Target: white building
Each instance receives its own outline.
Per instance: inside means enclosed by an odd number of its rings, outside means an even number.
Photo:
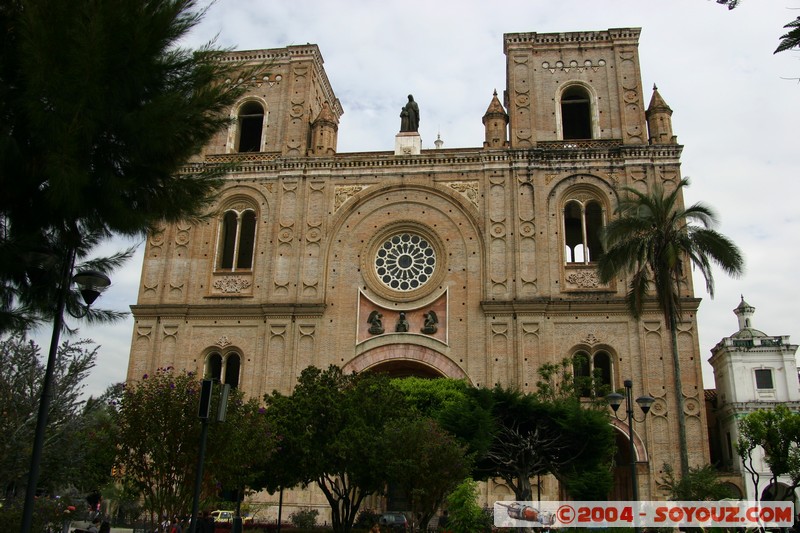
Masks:
[[[735,446],[738,436],[737,420],[758,409],[768,409],[782,403],[793,410],[800,410],[800,386],[795,355],[798,346],[790,343],[789,336],[770,336],[752,326],[752,319],[755,309],[742,298],[741,303],[734,311],[738,319],[738,331],[728,337],[723,338],[712,350],[712,355],[709,361],[713,368],[716,385],[716,426],[722,464],[741,476],[745,499],[772,499],[774,492],[770,484],[771,475],[763,457],[763,451],[758,447],[754,463],[759,476],[758,495],[755,494],[756,487],[736,451]],[[779,484],[789,481],[779,478]]]

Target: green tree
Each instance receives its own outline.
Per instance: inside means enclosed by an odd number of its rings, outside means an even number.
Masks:
[[[272,456],[277,448],[278,438],[266,414],[265,408],[254,399],[245,401],[241,393],[235,392],[229,397],[226,422],[217,428],[215,447],[207,463],[209,469],[217,483],[227,490],[235,490],[240,501],[246,489],[260,490],[265,487],[261,482],[264,478],[263,472],[271,465]]]
[[[82,494],[87,494],[92,491],[96,490],[102,493],[105,499],[106,488],[113,483],[112,471],[116,459],[118,434],[116,423],[117,408],[125,388],[121,382],[108,387],[99,398],[90,397],[86,402],[82,414],[85,428],[78,437],[84,459],[82,463],[82,471],[74,478],[73,482]]]
[[[471,479],[467,478],[460,483],[452,493],[447,497],[448,507],[448,518],[447,529],[456,533],[477,533],[488,530],[490,525],[488,517],[477,503],[478,490],[477,489],[477,483]]]
[[[793,412],[786,406],[779,404],[772,409],[760,409],[749,414],[738,420],[739,435],[735,448],[743,461],[743,465],[750,475],[755,489],[754,499],[760,499],[759,476],[755,463],[758,458],[758,448],[763,449],[764,460],[770,470],[772,485],[776,486],[778,476],[787,476],[790,480],[790,485],[782,496],[788,499],[794,494],[794,489],[800,486],[800,413]]]
[[[646,304],[653,292],[670,334],[673,365],[673,377],[676,389],[681,469],[681,474],[684,478],[689,471],[684,403],[677,335],[678,325],[682,318],[682,303],[681,286],[684,276],[684,264],[690,262],[704,276],[708,293],[714,298],[712,262],[722,268],[728,275],[737,276],[743,272],[743,257],[737,246],[725,236],[712,229],[716,217],[710,207],[697,203],[685,209],[682,205],[682,191],[690,182],[683,178],[672,191],[666,191],[662,185],[656,184],[648,194],[626,186],[615,211],[618,216],[605,227],[603,233],[604,252],[598,262],[598,274],[602,283],[606,283],[626,272],[631,274],[626,299],[631,316],[640,319]]]
[[[487,451],[476,458],[475,476],[479,479],[499,477],[514,491],[516,500],[529,501],[533,499],[531,479],[538,475],[553,474],[564,486],[573,498],[588,500],[605,498],[611,486],[611,461],[614,449],[614,430],[608,423],[608,415],[603,411],[583,406],[575,396],[545,402],[532,394],[524,394],[517,390],[496,387],[492,389],[471,389],[478,404],[489,410],[494,423],[491,443]],[[592,435],[591,443],[585,436]]]
[[[239,83],[222,83],[226,79],[251,78],[234,62],[220,60],[221,51],[210,44],[195,50],[180,47],[180,42],[200,21],[204,13],[198,0],[132,0],[120,3],[84,0],[62,3],[45,0],[10,0],[0,6],[0,117],[0,257],[0,332],[11,325],[26,324],[51,316],[52,308],[27,294],[38,286],[30,281],[42,272],[42,255],[55,257],[56,272],[71,271],[75,250],[86,250],[86,236],[97,240],[112,235],[140,235],[164,222],[195,218],[205,210],[225,168],[196,166],[186,173],[182,168],[228,120],[227,109],[242,92]]]
[[[387,457],[389,467],[388,480],[402,491],[411,505],[412,514],[416,522],[415,526],[424,530],[446,497],[471,471],[471,462],[465,447],[459,444],[453,435],[445,431],[431,418],[418,418],[411,420],[400,419],[392,422],[386,429],[386,436],[394,445],[391,451],[392,455]]]
[[[42,474],[37,485],[51,493],[70,484],[81,476],[86,466],[87,455],[86,444],[89,421],[86,416],[94,409],[81,399],[85,379],[95,364],[98,348],[89,340],[74,342],[64,342],[58,348],[52,399],[50,403],[49,420],[42,457]],[[5,495],[13,496],[19,487],[25,486],[29,469],[30,453],[41,391],[43,368],[39,346],[21,334],[15,334],[0,340],[0,405],[0,431],[4,437],[0,449],[0,478]]]
[[[410,407],[421,416],[437,419],[441,414],[452,406],[461,404],[467,396],[467,390],[469,386],[465,380],[446,378],[429,379],[416,377],[393,378],[392,384],[402,391]]]
[[[201,427],[198,412],[201,382],[192,373],[175,373],[168,367],[126,386],[116,418],[119,431],[117,465],[123,483],[142,498],[143,508],[153,517],[182,515],[191,508],[199,449]],[[228,415],[225,423],[210,423],[201,498],[210,501],[216,497],[218,485],[223,481],[236,488],[250,480],[246,470],[255,464],[262,464],[274,448],[265,413],[258,408],[255,400],[243,402],[239,391],[232,391],[228,406]],[[216,413],[219,387],[215,387],[211,413]]]
[[[673,468],[668,464],[664,464],[663,468],[665,475],[665,486],[669,491],[671,500],[678,501],[713,501],[736,497],[733,490],[728,485],[721,481],[715,468],[710,465],[695,467],[690,467],[689,475],[679,479],[675,479]]]
[[[289,466],[279,471],[285,486],[315,484],[321,489],[331,508],[332,525],[335,531],[349,532],[364,498],[370,494],[383,491],[388,475],[388,460],[395,443],[385,436],[387,425],[400,418],[405,418],[408,412],[402,393],[392,385],[388,377],[382,374],[366,373],[345,375],[338,367],[332,365],[325,371],[311,366],[303,370],[292,394],[288,396],[275,392],[265,398],[268,414],[281,438],[280,450],[275,454],[275,460]]]

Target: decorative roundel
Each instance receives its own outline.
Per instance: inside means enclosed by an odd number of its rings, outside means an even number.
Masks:
[[[431,242],[417,234],[409,232],[403,232],[394,235],[385,240],[375,253],[374,264],[375,272],[379,280],[387,287],[394,290],[403,292],[416,290],[426,284],[431,278],[436,266],[436,254]]]

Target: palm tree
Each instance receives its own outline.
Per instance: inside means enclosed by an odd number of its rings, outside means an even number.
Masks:
[[[677,337],[677,328],[682,318],[682,306],[681,283],[687,258],[705,277],[707,293],[714,298],[714,284],[711,266],[714,262],[727,274],[736,277],[742,273],[744,261],[740,250],[730,239],[712,229],[716,221],[713,211],[705,205],[698,203],[686,208],[682,208],[682,189],[690,184],[688,179],[682,179],[672,192],[667,192],[662,185],[655,185],[649,194],[630,188],[622,188],[627,196],[620,198],[616,211],[619,216],[604,228],[602,235],[605,250],[598,262],[598,274],[601,281],[606,284],[623,272],[632,273],[626,298],[630,314],[637,319],[642,316],[645,303],[654,292],[658,304],[671,335],[674,378],[677,394],[681,468],[682,475],[686,476],[689,470],[685,418]]]

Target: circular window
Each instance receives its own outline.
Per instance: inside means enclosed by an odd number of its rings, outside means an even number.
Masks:
[[[376,251],[374,261],[374,267],[377,277],[383,285],[393,290],[404,292],[413,291],[423,286],[431,279],[436,267],[436,253],[432,244],[425,238],[415,233],[409,232],[403,232],[391,236],[384,241]]]

